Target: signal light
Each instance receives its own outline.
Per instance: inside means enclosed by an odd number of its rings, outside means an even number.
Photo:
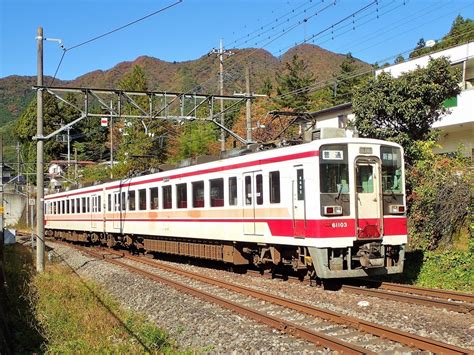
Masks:
[[[324,215],[328,216],[332,216],[341,215],[343,214],[342,207],[343,206],[325,206],[323,207],[324,213]]]
[[[403,214],[405,213],[405,209],[404,205],[391,205],[390,204],[389,209],[390,214]]]

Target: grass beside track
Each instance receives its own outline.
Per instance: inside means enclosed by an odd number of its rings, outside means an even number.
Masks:
[[[19,310],[26,314],[20,319],[14,315],[10,319],[11,328],[17,338],[13,345],[13,352],[19,352],[86,353],[170,353],[176,351],[167,335],[140,315],[123,309],[100,287],[96,284],[78,277],[70,268],[58,263],[48,263],[43,274],[35,274],[32,267],[22,262],[18,265],[19,253],[14,248],[22,247],[17,245],[8,252],[6,264],[17,264],[7,270],[12,282],[15,278],[23,287],[12,298],[15,307],[11,309],[13,315]],[[21,325],[28,324],[27,335]]]

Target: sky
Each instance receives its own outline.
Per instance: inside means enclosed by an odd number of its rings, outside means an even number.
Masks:
[[[167,61],[178,62],[197,59],[217,47],[222,38],[225,48],[264,48],[277,57],[296,44],[308,42],[338,53],[348,53],[369,63],[392,62],[397,55],[412,50],[420,38],[437,40],[448,32],[454,19],[458,15],[474,19],[474,0],[369,0],[181,0],[83,0],[0,0],[0,78],[12,75],[36,75],[36,33],[39,26],[44,27],[44,37],[61,39],[66,51],[57,75],[59,79],[70,80],[97,69],[106,70],[123,61],[132,61],[143,54]],[[63,53],[58,43],[53,41],[44,41],[44,74],[53,76]],[[109,35],[76,48],[71,48],[177,2],[175,6]]]

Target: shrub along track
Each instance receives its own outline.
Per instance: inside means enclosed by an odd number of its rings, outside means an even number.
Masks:
[[[133,256],[116,250],[104,248],[88,248],[68,243],[58,242],[65,245],[71,246],[94,257],[122,267],[148,278],[171,286],[181,291],[214,303],[286,333],[309,341],[317,345],[322,346],[345,353],[370,353],[384,351],[408,351],[399,344],[405,345],[412,349],[429,351],[436,353],[449,353],[468,354],[469,350],[416,335],[349,316],[326,310],[307,304],[255,290],[183,270],[148,258]],[[287,318],[270,315],[283,312],[273,309],[269,312],[262,311],[262,301],[284,309],[283,313],[288,312],[298,313],[296,322]],[[245,297],[243,301],[237,297],[231,295],[232,300],[218,295],[214,292],[209,292],[209,285]],[[130,265],[130,261],[141,264],[146,268],[150,266],[157,270],[165,272],[165,276],[148,271],[140,267]],[[326,333],[337,332],[343,330],[345,334],[333,336]],[[308,316],[312,322],[310,326],[306,325]],[[360,342],[360,339],[367,339],[368,334],[372,339]],[[248,302],[249,297],[254,299],[254,304]],[[208,285],[198,287],[195,282]],[[319,326],[327,330],[316,330]],[[327,331],[328,327],[334,330]]]

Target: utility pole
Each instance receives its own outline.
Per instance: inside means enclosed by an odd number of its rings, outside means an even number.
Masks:
[[[218,54],[219,60],[219,91],[221,96],[225,95],[224,94],[224,55],[230,56],[234,54],[233,52],[224,50],[223,46],[223,42],[221,38],[220,42],[220,46],[219,50],[214,49],[208,54]],[[224,102],[222,98],[220,100],[220,108],[221,112],[220,119],[220,124],[224,127],[225,119],[225,114],[223,113],[224,109]],[[225,130],[221,128],[221,133],[220,137],[221,143],[221,151],[225,151]]]
[[[113,159],[113,102],[111,99],[110,104],[110,176],[111,180],[113,177],[113,170],[112,170],[114,162]]]
[[[250,84],[250,71],[249,67],[246,67],[246,96],[248,97],[246,101],[246,125],[247,133],[246,138],[248,143],[252,142],[252,130],[251,123],[252,125],[251,116],[251,102],[250,95],[251,97]]]
[[[37,194],[36,203],[37,211],[36,215],[37,225],[37,255],[36,266],[37,272],[44,272],[45,258],[44,254],[45,250],[44,233],[44,208],[43,204],[44,198],[44,167],[43,152],[44,148],[43,131],[43,90],[39,89],[37,92],[37,135],[37,165],[36,178]],[[39,27],[37,31],[37,85],[42,87],[43,83],[43,28]]]
[[[0,145],[0,180],[1,178],[0,185],[0,241],[1,245],[0,246],[0,250],[2,250],[4,242],[4,220],[3,216],[4,214],[3,195],[3,191],[4,187],[3,182],[3,137],[0,137],[1,140]]]

